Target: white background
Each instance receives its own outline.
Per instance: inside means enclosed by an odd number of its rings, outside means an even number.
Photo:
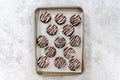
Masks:
[[[118,0],[0,0],[0,80],[74,80],[120,80],[120,1]],[[34,46],[34,10],[38,7],[53,6],[82,6],[84,10],[85,14],[85,32],[86,38],[85,36],[86,42],[85,40],[86,46],[86,69],[84,74],[80,76],[68,76],[46,77],[42,77],[36,74],[35,67],[35,63]]]

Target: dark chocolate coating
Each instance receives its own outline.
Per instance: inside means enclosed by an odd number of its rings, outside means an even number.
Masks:
[[[63,54],[65,58],[70,59],[74,57],[75,55],[75,50],[71,47],[66,47],[63,52],[65,54]]]
[[[72,47],[76,47],[80,45],[81,41],[81,38],[77,35],[72,35],[69,40],[70,40],[69,43]]]
[[[59,69],[61,69],[65,67],[67,63],[66,64],[66,60],[62,57],[56,57],[54,61],[55,68],[56,67]]]
[[[50,46],[49,46],[45,48],[45,53],[47,57],[51,58],[55,56],[56,54],[56,49],[54,47]]]
[[[63,32],[62,30],[63,34],[65,34],[67,36],[71,36],[74,32],[74,27],[71,25],[68,24],[63,27]]]
[[[80,69],[80,61],[77,59],[71,59],[69,62],[69,68],[71,71],[75,71],[79,69]]]
[[[63,48],[65,46],[66,42],[65,38],[61,36],[56,38],[54,43],[57,48]]]
[[[70,23],[74,26],[76,26],[80,24],[81,22],[81,17],[78,15],[77,14],[73,15],[70,19]]]
[[[48,60],[47,56],[41,56],[38,60],[38,66],[41,68],[46,68],[49,64],[49,58]]]
[[[41,35],[37,38],[37,45],[41,48],[46,47],[48,44],[48,40],[45,36]]]
[[[65,23],[66,22],[66,18],[63,13],[60,13],[56,15],[55,20],[57,24],[61,25]]]
[[[44,23],[48,23],[51,19],[51,17],[49,13],[47,12],[43,13],[40,15],[40,21]]]
[[[47,33],[50,35],[55,35],[57,33],[58,29],[56,25],[52,24],[48,26],[47,29]]]

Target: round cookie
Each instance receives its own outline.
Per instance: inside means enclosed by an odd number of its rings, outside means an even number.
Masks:
[[[56,15],[55,20],[57,24],[61,25],[65,23],[66,22],[66,18],[63,13],[60,13]]]
[[[63,48],[65,46],[66,42],[65,38],[61,36],[56,38],[54,43],[57,48]]]
[[[74,49],[70,47],[66,47],[63,52],[63,54],[65,58],[70,59],[74,57],[75,55],[75,50]]]
[[[44,23],[48,23],[51,19],[51,17],[49,13],[47,12],[43,13],[40,15],[40,21]]]
[[[59,69],[61,69],[65,67],[66,65],[67,64],[65,59],[61,57],[56,57],[54,61],[55,68],[56,67]]]
[[[81,42],[81,38],[77,35],[73,35],[68,39],[70,40],[69,43],[72,47],[76,47],[80,45]]]
[[[54,47],[50,46],[49,46],[45,48],[45,53],[47,57],[51,58],[55,56],[56,54],[56,49]]]
[[[81,22],[81,17],[79,15],[75,14],[70,18],[70,23],[74,26],[76,26],[80,24]]]
[[[41,35],[37,38],[37,45],[41,48],[46,47],[48,44],[48,40],[45,36]]]
[[[80,61],[77,59],[71,59],[69,62],[69,68],[71,71],[75,71],[79,69],[80,69]]]
[[[49,64],[49,58],[48,60],[47,56],[41,56],[38,60],[38,66],[41,68],[46,68]]]
[[[74,27],[71,25],[68,24],[63,27],[63,32],[62,30],[63,34],[65,34],[67,36],[71,36],[74,32]]]
[[[50,35],[55,35],[57,33],[58,29],[56,25],[52,24],[48,26],[46,31],[48,31],[46,32]]]

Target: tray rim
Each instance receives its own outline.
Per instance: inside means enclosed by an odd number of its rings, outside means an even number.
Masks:
[[[35,23],[35,39],[34,37],[35,41],[35,46],[34,44],[35,48],[35,52],[36,64],[36,72],[38,75],[45,76],[65,76],[76,75],[80,75],[84,73],[85,69],[85,43],[84,45],[85,41],[84,36],[85,36],[84,31],[84,12],[82,7],[74,6],[72,7],[42,7],[36,8],[34,12],[35,12],[35,19],[34,17],[35,21],[34,19]],[[40,70],[42,71],[37,71],[37,49],[36,51],[37,47],[36,45],[37,33],[37,28],[36,19],[36,15],[37,11],[42,10],[52,10],[53,8],[54,10],[57,9],[77,9],[82,12],[82,19],[83,17],[82,24],[83,27],[82,28],[83,33],[82,31],[82,67],[81,72],[50,72],[44,71]]]

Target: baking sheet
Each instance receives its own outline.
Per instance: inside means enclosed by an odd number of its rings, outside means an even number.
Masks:
[[[83,39],[84,41],[83,36],[83,12],[78,9],[74,8],[75,9],[71,8],[54,8],[56,9],[49,8],[41,9],[43,8],[39,9],[38,9],[35,14],[36,16],[35,15],[36,31],[36,39],[39,35],[43,35],[46,36],[49,42],[49,46],[53,46],[56,48],[57,52],[58,53],[54,56],[56,57],[50,58],[49,57],[50,63],[51,64],[47,67],[42,69],[43,68],[39,68],[38,64],[37,67],[37,72],[68,72],[73,73],[80,72],[78,73],[82,72],[83,63],[82,59],[83,61]],[[68,67],[68,64],[69,60],[67,59],[65,58],[64,57],[63,54],[63,49],[66,47],[71,47],[68,43],[69,39],[69,37],[67,37],[62,33],[62,29],[64,25],[68,24],[72,24],[69,21],[70,17],[75,14],[79,14],[80,15],[82,20],[81,24],[75,27],[74,26],[75,32],[74,31],[73,35],[79,35],[81,38],[81,45],[78,47],[72,47],[76,52],[75,57],[75,58],[79,59],[81,63],[81,67],[80,70],[75,71],[71,71]],[[65,60],[66,59],[67,63],[66,67],[62,69],[59,69],[54,66],[54,59],[57,57],[59,56],[63,57]],[[59,49],[57,48],[55,47],[54,42],[55,40],[58,36],[62,36],[66,39],[66,43],[65,47]],[[53,24],[57,25],[58,29],[58,31],[56,35],[52,36],[51,36],[46,32],[46,28],[51,24]],[[58,25],[55,21],[54,19],[55,17],[58,13],[63,13],[66,17],[66,22],[62,25]],[[40,15],[45,12],[46,12],[50,13],[50,14],[52,18],[50,22],[46,24],[45,24],[40,21]],[[36,58],[38,59],[36,59],[37,61],[40,56],[44,56],[45,55],[44,50],[46,48],[38,48],[40,47],[36,45]]]

